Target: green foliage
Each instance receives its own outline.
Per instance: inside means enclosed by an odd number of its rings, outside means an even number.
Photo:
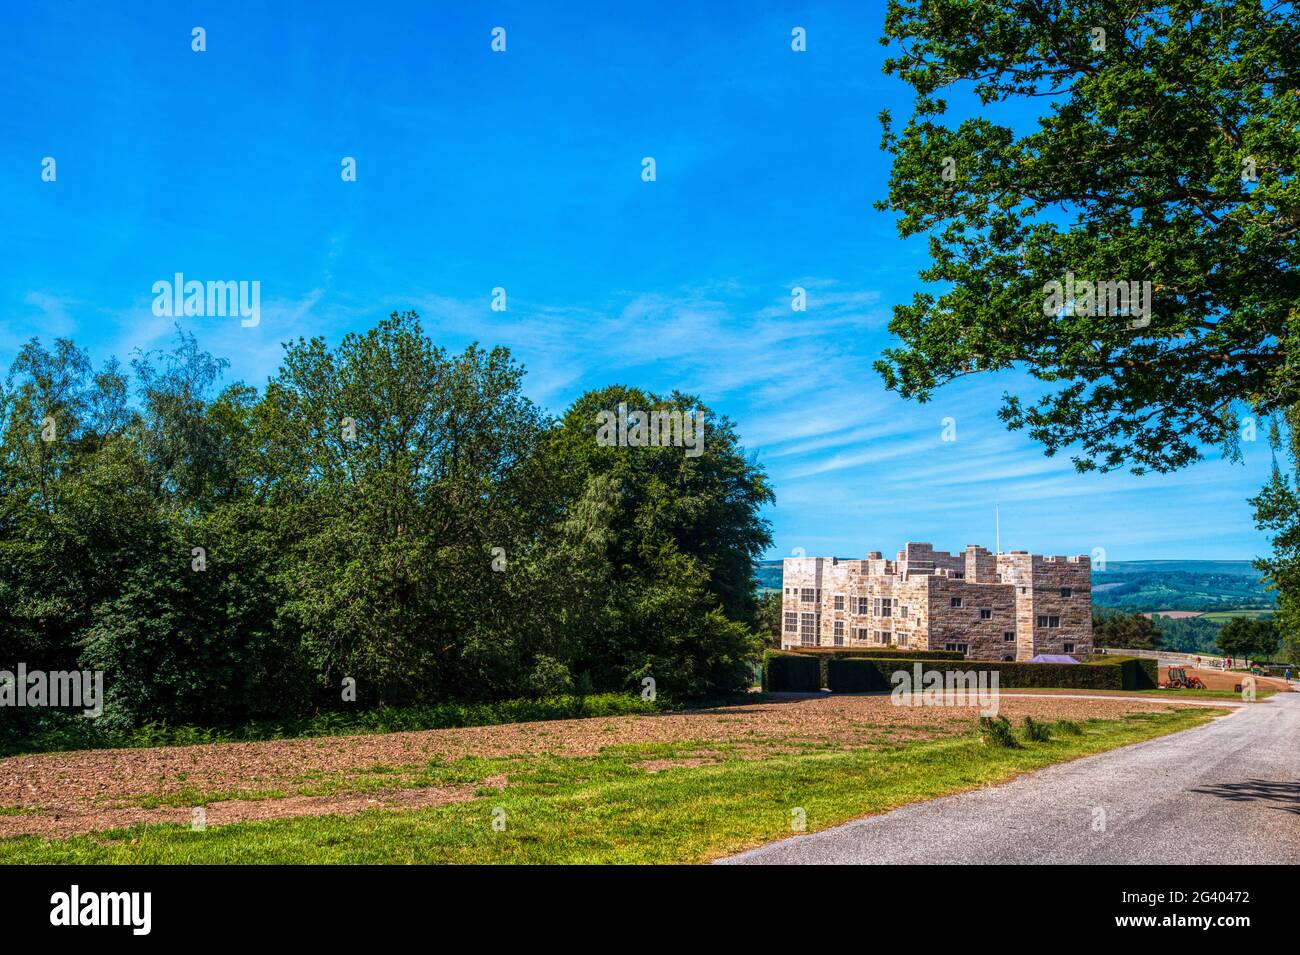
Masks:
[[[1221,625],[1214,620],[1202,617],[1190,618],[1177,618],[1161,617],[1156,620],[1160,631],[1159,646],[1163,649],[1178,652],[1208,654],[1216,652],[1216,642]]]
[[[640,691],[649,677],[663,699],[698,699],[748,689],[761,640],[749,568],[771,539],[759,510],[773,499],[762,470],[748,461],[731,424],[688,395],[659,396],[621,387],[584,394],[560,420],[550,419],[522,395],[523,370],[501,348],[449,354],[426,337],[415,314],[406,312],[330,346],[321,338],[288,343],[281,368],[262,393],[239,383],[217,391],[225,366],[181,332],[174,348],[138,355],[127,372],[113,361],[98,371],[71,341],[25,344],[0,388],[0,664],[27,663],[31,669],[101,668],[106,673],[106,727],[116,732],[152,723],[224,726],[345,709]],[[622,403],[634,409],[700,408],[707,424],[701,454],[678,447],[600,447],[595,413]],[[47,732],[41,718],[24,716],[26,733]]]
[[[1025,716],[1022,723],[1022,736],[1028,742],[1048,742],[1051,738],[1051,732],[1048,725],[1034,719],[1030,716]]]
[[[1282,419],[1271,432],[1270,439],[1276,449],[1283,450],[1291,465],[1290,473],[1284,471],[1275,458],[1271,479],[1252,502],[1257,527],[1269,534],[1272,554],[1255,562],[1256,568],[1268,577],[1270,588],[1277,592],[1277,612],[1273,620],[1284,642],[1281,658],[1294,664],[1300,664],[1300,430],[1300,409],[1290,408],[1282,415]]]
[[[896,307],[889,329],[902,341],[876,364],[888,387],[922,402],[954,378],[1020,367],[1046,385],[1031,398],[1006,393],[1000,415],[1011,429],[1027,429],[1050,456],[1069,448],[1078,470],[1172,471],[1199,459],[1208,446],[1238,458],[1243,429],[1272,414],[1295,463],[1300,381],[1290,347],[1300,293],[1300,124],[1300,11],[1292,4],[1229,0],[1210,5],[1179,0],[1140,7],[1114,0],[1004,4],[981,0],[890,0],[882,41],[897,48],[885,67],[916,90],[914,111],[901,128],[884,112],[882,146],[893,156],[888,196],[877,208],[897,212],[900,237],[927,235],[930,261],[919,277],[937,286]],[[1278,621],[1291,660],[1300,661],[1300,484],[1279,469],[1254,503],[1257,524],[1272,536],[1273,554],[1257,564],[1278,594]],[[1068,273],[1085,282],[1150,282],[1150,314],[1091,308],[1084,302],[1047,303],[1048,283],[1065,281]],[[947,91],[973,92],[985,104],[1037,104],[1040,115],[1028,128],[994,120],[994,109],[955,125],[944,122]]]
[[[1026,428],[1051,454],[1074,445],[1076,467],[1168,471],[1197,460],[1206,444],[1236,450],[1239,405],[1247,402],[1260,414],[1291,407],[1300,395],[1288,344],[1300,290],[1300,182],[1294,177],[1300,160],[1300,14],[1294,6],[1235,0],[1208,5],[1177,0],[1138,8],[1118,0],[1009,4],[978,0],[890,0],[883,39],[899,49],[885,67],[916,90],[914,113],[901,130],[883,113],[883,145],[893,159],[886,209],[898,212],[900,236],[927,235],[931,262],[920,277],[943,288],[896,307],[890,329],[903,341],[877,364],[888,386],[920,401],[955,377],[1019,366],[1050,387],[1031,405],[1008,393],[1001,414],[1011,428]],[[1128,314],[1084,314],[1045,307],[1045,283],[1065,280],[1068,271],[1082,280],[1152,282],[1152,311],[1145,326]],[[994,108],[954,126],[943,123],[947,89],[973,92],[985,104],[1033,104],[1044,112],[1029,129],[996,122]],[[945,156],[955,160],[955,177],[942,179]],[[1093,28],[1105,30],[1104,49],[1095,48]]]
[[[1141,613],[1126,614],[1120,613],[1093,612],[1093,635],[1094,645],[1099,648],[1144,649],[1154,649],[1160,646],[1161,629],[1153,619]]]
[[[1020,744],[1015,738],[1010,721],[1004,716],[1000,715],[995,717],[979,716],[979,730],[982,741],[987,745],[1002,749],[1020,749]]]
[[[765,590],[758,595],[755,617],[754,628],[761,636],[766,647],[779,648],[781,642],[782,624],[782,598],[780,590]]]
[[[815,657],[769,650],[763,654],[762,687],[765,692],[818,692],[822,686],[821,662]]]
[[[916,664],[920,664],[922,676],[932,672],[943,674],[973,672],[998,673],[999,689],[1030,688],[1063,688],[1129,690],[1150,689],[1156,687],[1157,661],[1127,657],[1108,657],[1082,664],[1065,664],[974,661],[946,661],[858,657],[829,660],[827,664],[827,687],[833,692],[875,692],[891,690],[895,685],[891,678],[896,672],[905,672],[911,677]]]
[[[1252,609],[1266,610],[1274,608],[1275,600],[1259,579],[1258,573],[1221,573],[1206,569],[1130,571],[1109,569],[1111,564],[1106,571],[1095,571],[1092,575],[1094,608],[1113,607],[1131,611],[1153,612],[1162,610],[1205,611]],[[1203,562],[1213,568],[1217,562]],[[1242,562],[1248,569],[1250,562]]]
[[[1265,661],[1273,659],[1281,642],[1279,633],[1272,620],[1236,617],[1224,625],[1218,634],[1217,643],[1219,650],[1225,655],[1237,658],[1246,658]]]

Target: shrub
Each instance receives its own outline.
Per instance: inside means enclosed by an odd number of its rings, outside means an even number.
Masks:
[[[1081,727],[1077,722],[1067,719],[1057,720],[1055,724],[1056,729],[1066,735],[1076,736],[1080,736],[1084,733]]]
[[[826,660],[826,685],[834,692],[865,692],[892,688],[890,675],[900,669],[912,670],[919,663],[923,673],[973,670],[998,673],[999,689],[1032,688],[1059,688],[1121,690],[1147,689],[1155,686],[1153,675],[1156,661],[1131,658],[1114,658],[1096,663],[1072,664],[1021,663],[965,660],[955,661],[884,657],[831,657]]]
[[[849,693],[887,690],[893,687],[888,675],[898,666],[891,666],[887,669],[875,660],[859,658],[831,658],[826,661],[826,686],[833,692]]]
[[[1048,742],[1051,738],[1051,734],[1047,725],[1041,722],[1035,720],[1030,716],[1025,716],[1022,726],[1022,734],[1027,742]]]
[[[821,688],[821,663],[816,657],[768,650],[764,655],[763,666],[763,690],[769,692],[818,692]]]
[[[993,717],[979,717],[979,729],[982,740],[987,745],[1009,749],[1021,748],[1013,735],[1010,721],[1004,716]]]

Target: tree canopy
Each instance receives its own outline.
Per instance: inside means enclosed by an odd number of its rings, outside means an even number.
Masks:
[[[1217,645],[1220,651],[1227,656],[1267,661],[1272,659],[1279,647],[1280,636],[1273,622],[1268,619],[1258,619],[1246,617],[1234,617],[1225,624],[1218,634]]]
[[[877,206],[897,213],[900,236],[927,235],[930,261],[919,277],[941,287],[896,307],[890,327],[900,340],[877,365],[890,389],[926,401],[936,388],[961,376],[1018,367],[1046,384],[1043,396],[1005,395],[1000,415],[1011,428],[1024,428],[1052,454],[1071,447],[1077,468],[1170,471],[1197,459],[1207,444],[1234,450],[1242,408],[1266,415],[1295,405],[1300,388],[1290,353],[1300,287],[1297,259],[1300,191],[1295,175],[1300,153],[1300,15],[1293,4],[1235,0],[1138,4],[1127,0],[890,0],[882,42],[894,47],[885,69],[915,88],[914,112],[900,128],[883,112],[883,145],[893,158],[887,198]],[[1047,287],[1068,281],[1151,284],[1150,313],[1090,294],[1048,303]],[[944,123],[947,91],[972,91],[987,110],[958,124]],[[1043,114],[1025,131],[1008,117],[1027,103]]]
[[[228,723],[352,705],[495,699],[572,691],[639,691],[648,676],[661,695],[682,699],[747,688],[758,642],[750,568],[771,537],[759,510],[773,498],[764,473],[745,456],[733,426],[690,395],[657,396],[621,385],[583,394],[561,418],[549,417],[523,394],[524,371],[502,347],[449,353],[427,338],[415,313],[403,313],[331,345],[319,338],[289,342],[280,368],[261,392],[240,382],[221,386],[227,364],[181,333],[175,347],[94,368],[85,352],[64,338],[47,348],[34,339],[22,348],[0,390],[0,666],[104,669],[109,723]],[[604,447],[597,440],[599,412],[618,407],[698,409],[707,436],[698,454],[674,446]]]

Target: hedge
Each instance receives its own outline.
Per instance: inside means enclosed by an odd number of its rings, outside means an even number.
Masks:
[[[998,672],[1000,689],[1031,688],[1060,688],[1126,690],[1150,689],[1156,686],[1156,661],[1131,658],[1115,658],[1099,663],[1065,664],[963,661],[962,665],[927,660],[854,657],[828,660],[826,685],[833,692],[873,692],[893,689],[891,675],[899,670],[914,672],[914,664],[920,664],[922,674],[934,671],[941,673],[975,671]]]
[[[768,650],[764,655],[763,662],[762,687],[765,692],[819,692],[822,686],[821,671],[821,661],[814,656]]]

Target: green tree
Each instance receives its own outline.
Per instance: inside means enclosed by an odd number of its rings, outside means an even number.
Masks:
[[[1270,433],[1271,440],[1291,461],[1290,471],[1284,471],[1275,458],[1270,480],[1252,501],[1257,526],[1270,535],[1271,555],[1255,560],[1255,567],[1265,574],[1277,596],[1277,607],[1273,622],[1284,644],[1283,657],[1291,663],[1300,664],[1300,486],[1298,482],[1300,455],[1300,411],[1292,407],[1279,416],[1284,420]]]
[[[893,158],[887,198],[877,206],[897,213],[901,237],[927,236],[930,261],[919,277],[940,287],[895,308],[890,327],[901,341],[876,364],[889,388],[923,402],[945,383],[967,375],[1019,368],[1043,383],[1032,398],[1006,392],[1000,414],[1010,429],[1027,429],[1051,456],[1069,447],[1076,468],[1171,471],[1197,460],[1212,445],[1236,457],[1245,411],[1292,420],[1300,389],[1290,348],[1300,293],[1300,181],[1300,13],[1294,5],[1245,0],[1188,0],[1136,5],[1118,0],[1040,0],[1011,4],[987,0],[890,0],[882,42],[895,48],[885,67],[917,92],[912,115],[900,129],[882,112],[883,145]],[[1279,620],[1296,655],[1300,576],[1294,549],[1300,533],[1294,478],[1278,478],[1256,500],[1258,523],[1276,534],[1274,555],[1260,564],[1279,592]],[[1048,301],[1049,289],[1071,276],[1087,282],[1150,282],[1150,311],[1098,307],[1081,294],[1072,301]],[[948,91],[972,91],[988,109],[959,124],[944,123]],[[1027,125],[993,118],[1020,105],[1042,114]]]
[[[22,660],[32,668],[65,669],[75,665],[79,639],[90,621],[94,605],[112,591],[120,575],[138,554],[136,523],[141,504],[133,489],[132,458],[124,450],[123,437],[132,420],[126,408],[126,379],[116,362],[95,373],[88,356],[67,339],[58,339],[51,351],[33,339],[22,347],[0,388],[0,635],[0,658],[11,664]]]
[[[1271,660],[1278,649],[1280,640],[1278,632],[1271,620],[1242,617],[1234,617],[1223,626],[1218,635],[1217,646],[1222,654],[1239,659]]]
[[[544,469],[554,482],[565,512],[576,506],[590,515],[585,532],[595,554],[585,592],[572,606],[582,605],[585,618],[597,622],[580,631],[575,671],[590,673],[596,689],[636,689],[645,677],[653,678],[660,692],[681,698],[743,689],[749,685],[759,642],[751,628],[756,612],[752,564],[770,543],[770,530],[759,511],[774,498],[762,470],[745,457],[732,423],[691,396],[675,392],[667,397],[619,385],[581,395],[546,439]],[[630,416],[662,410],[704,415],[704,445],[699,455],[677,446],[614,447],[597,441],[602,413],[615,412],[622,405]]]
[[[508,567],[527,539],[534,506],[528,479],[536,446],[545,425],[541,415],[521,393],[522,371],[502,348],[485,351],[473,345],[452,357],[426,338],[415,313],[394,314],[364,334],[349,334],[332,350],[321,338],[293,342],[257,413],[263,484],[270,502],[294,523],[296,541],[282,571],[290,613],[323,683],[336,686],[347,676],[357,680],[359,700],[374,702],[413,702],[437,694],[456,696],[493,695],[515,676],[509,647],[491,638],[494,624],[510,612],[503,574],[493,572],[493,548],[500,548]]]
[[[765,646],[779,649],[781,640],[782,620],[782,597],[779,591],[766,590],[758,598],[755,619],[755,630],[762,635]]]
[[[896,44],[885,68],[916,89],[914,113],[900,130],[885,113],[883,145],[893,159],[886,208],[900,213],[900,236],[927,235],[931,262],[920,277],[945,288],[896,307],[890,328],[902,341],[877,364],[889,387],[924,402],[941,384],[969,374],[1019,367],[1049,386],[1032,404],[1006,393],[1001,415],[1010,428],[1027,428],[1050,454],[1074,446],[1076,467],[1168,471],[1197,460],[1205,443],[1234,449],[1242,403],[1261,413],[1292,407],[1300,394],[1289,342],[1300,294],[1300,185],[1294,177],[1300,153],[1300,14],[1293,5],[1231,0],[1209,5],[1191,0],[1138,6],[1119,0],[1000,2],[989,0],[890,0],[883,42]],[[1069,272],[1081,280],[1151,282],[1151,313],[1088,307],[1083,299],[1045,306],[1047,282],[1065,280]],[[1044,114],[1026,131],[992,119],[992,108],[954,126],[943,123],[946,89],[971,89],[986,106],[1017,101],[1047,105]]]
[[[1114,612],[1101,613],[1093,612],[1093,635],[1095,647],[1104,648],[1139,649],[1158,649],[1161,645],[1161,635],[1160,626],[1150,617],[1142,613],[1129,614]]]

